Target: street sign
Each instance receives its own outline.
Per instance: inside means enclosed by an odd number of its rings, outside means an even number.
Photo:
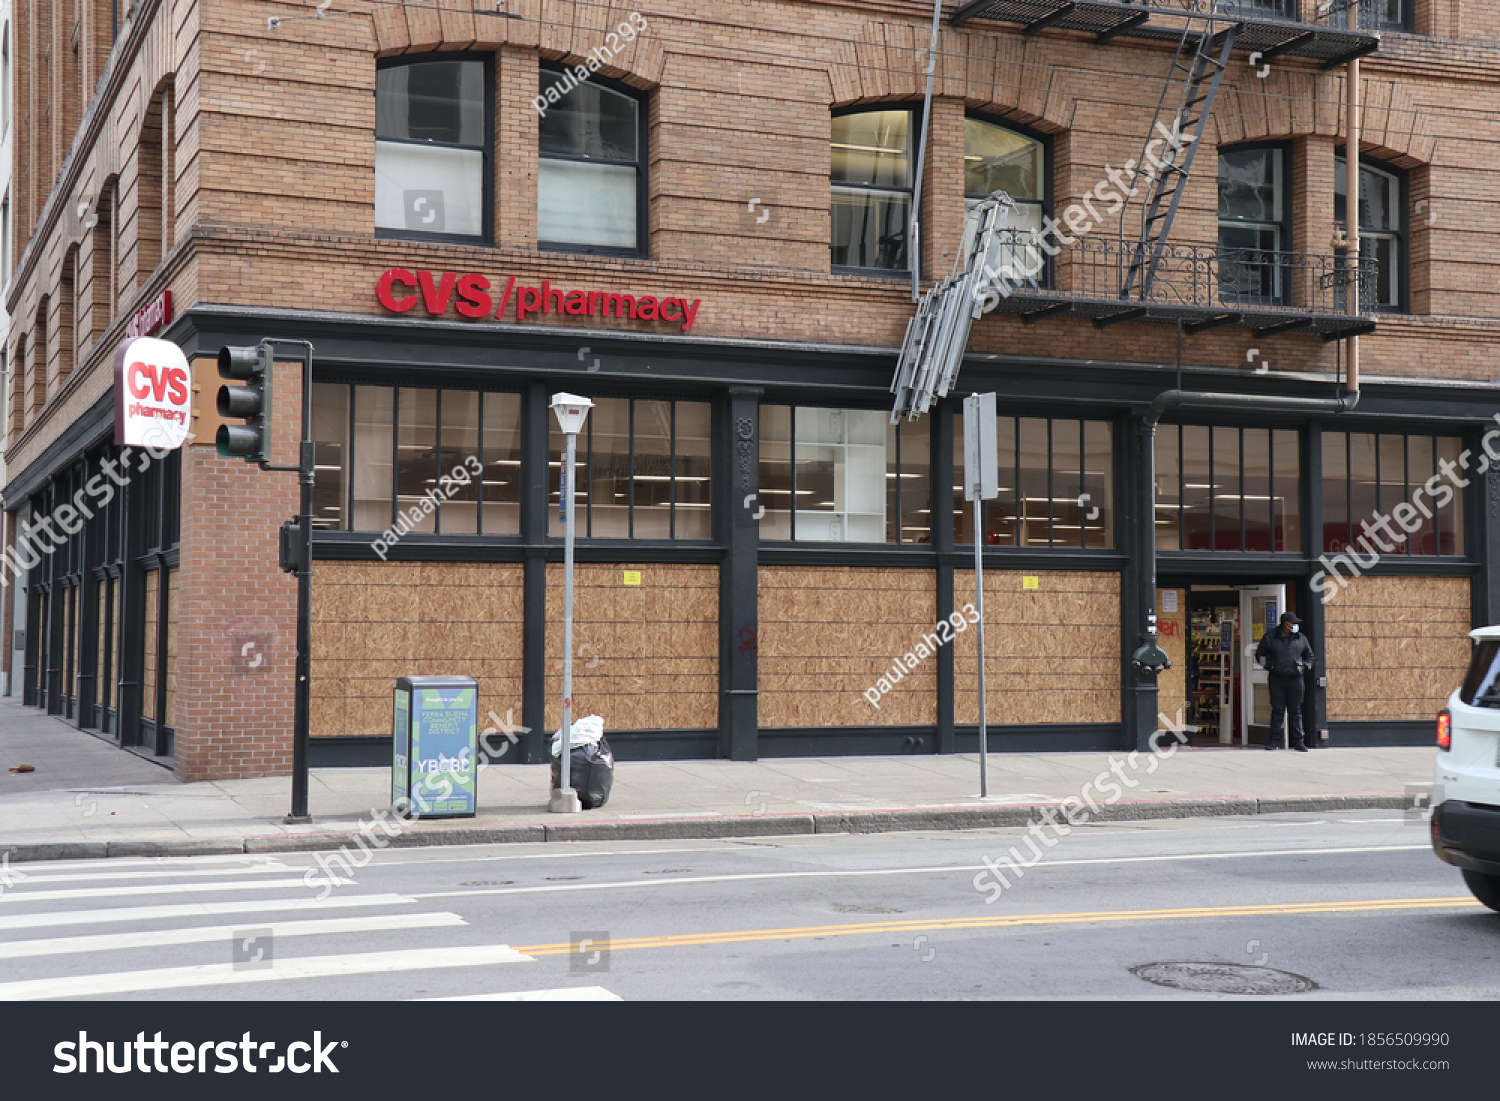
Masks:
[[[998,465],[996,411],[996,394],[973,394],[964,400],[963,436],[964,442],[964,483],[966,500],[988,500],[998,497]]]

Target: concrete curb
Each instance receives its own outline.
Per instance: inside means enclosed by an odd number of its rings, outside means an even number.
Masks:
[[[1058,803],[1024,805],[858,811],[717,818],[671,818],[499,826],[416,828],[391,839],[374,832],[392,848],[541,842],[685,840],[827,834],[869,834],[931,830],[964,830],[1026,826],[1041,810]],[[234,839],[79,841],[19,843],[0,850],[12,862],[132,857],[257,854],[335,850],[351,843],[357,827],[341,832],[263,835]],[[1406,794],[1383,794],[1205,798],[1115,803],[1089,810],[1089,822],[1100,822],[1380,809],[1405,810],[1412,806]]]

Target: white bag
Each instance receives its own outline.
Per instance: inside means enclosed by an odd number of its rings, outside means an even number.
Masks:
[[[574,722],[571,727],[570,736],[570,749],[589,744],[597,744],[603,738],[604,730],[602,717],[595,715],[589,715]],[[556,758],[561,757],[561,728],[555,732],[551,745],[551,755]]]

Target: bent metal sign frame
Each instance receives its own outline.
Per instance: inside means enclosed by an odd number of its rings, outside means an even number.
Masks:
[[[115,368],[115,443],[126,446],[145,446],[160,450],[178,449],[187,440],[191,421],[191,368],[180,348],[171,342],[149,337],[139,337],[124,342],[117,353]]]
[[[462,318],[502,320],[514,303],[513,318],[519,323],[532,314],[602,317],[677,323],[684,333],[693,327],[702,299],[689,300],[684,297],[646,295],[556,287],[543,278],[538,285],[518,284],[516,276],[510,276],[502,287],[481,274],[392,268],[382,272],[376,283],[376,297],[382,307],[391,312],[404,313],[421,304],[429,316],[442,317],[451,305]]]

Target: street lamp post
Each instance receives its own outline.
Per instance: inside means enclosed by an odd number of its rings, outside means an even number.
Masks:
[[[552,396],[551,407],[566,438],[566,449],[560,474],[559,508],[565,525],[564,567],[562,709],[560,776],[559,786],[551,792],[549,811],[562,813],[576,813],[582,809],[579,799],[571,784],[570,772],[572,703],[571,699],[573,604],[574,508],[574,482],[577,438],[594,403],[589,399],[565,393],[557,393]]]

